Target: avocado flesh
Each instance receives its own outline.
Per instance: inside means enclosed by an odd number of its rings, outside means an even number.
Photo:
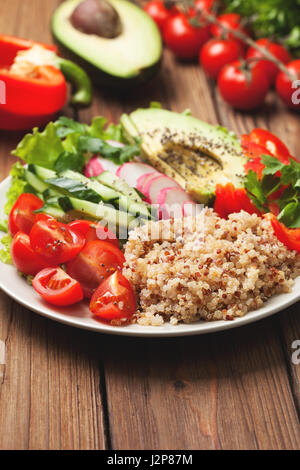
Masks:
[[[138,137],[142,139],[141,147],[144,157],[158,170],[173,178],[197,201],[201,203],[208,203],[214,198],[216,185],[231,182],[237,187],[243,187],[244,167],[247,160],[243,154],[238,140],[225,129],[208,124],[190,116],[160,109],[139,109],[129,115],[122,115],[121,122],[128,138]]]
[[[156,25],[150,17],[139,7],[125,0],[108,0],[119,14],[122,25],[122,33],[115,38],[103,38],[93,34],[86,34],[73,27],[70,21],[71,15],[81,0],[67,0],[60,5],[55,12],[52,19],[52,31],[55,39],[63,53],[75,60],[89,71],[93,78],[100,83],[119,86],[122,81],[126,84],[142,81],[152,76],[160,62],[162,47],[161,37]]]

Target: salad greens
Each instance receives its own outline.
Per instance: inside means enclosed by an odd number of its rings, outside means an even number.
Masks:
[[[245,185],[250,197],[258,209],[266,212],[270,212],[270,196],[273,195],[272,202],[278,204],[280,212],[277,218],[289,228],[300,228],[300,163],[290,159],[290,165],[283,164],[275,157],[267,155],[262,155],[261,160],[265,167],[263,171],[263,176],[260,180],[257,174],[251,170],[248,173],[245,180]]]
[[[130,160],[135,156],[140,154],[140,146],[138,141],[132,144],[127,144],[121,125],[107,124],[107,120],[101,116],[95,117],[90,125],[77,122],[67,117],[63,116],[54,122],[50,122],[42,131],[35,127],[32,132],[25,135],[12,154],[20,158],[25,164],[38,166],[55,171],[58,175],[67,170],[82,171],[87,161],[95,154],[99,154],[119,165]],[[8,215],[17,198],[24,192],[37,192],[28,182],[26,178],[26,171],[21,162],[17,162],[12,168],[10,174],[12,178],[12,184],[6,195],[5,215]],[[11,238],[8,234],[1,241],[3,247],[0,251],[0,260],[6,263],[11,262],[10,253]],[[7,232],[7,219],[0,223],[1,231]],[[123,147],[116,147],[106,141],[115,141],[123,143]]]
[[[251,25],[256,37],[268,37],[283,41],[285,45],[291,49],[294,55],[300,56],[300,0],[223,0],[227,7],[227,11],[235,12],[250,19]]]

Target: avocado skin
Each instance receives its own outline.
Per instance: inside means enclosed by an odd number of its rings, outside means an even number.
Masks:
[[[88,74],[95,85],[99,85],[114,89],[129,89],[144,84],[153,78],[160,68],[161,63],[161,59],[155,64],[147,69],[141,70],[139,74],[130,78],[123,78],[108,74],[76,54],[59,41],[52,29],[52,36],[54,41],[58,47],[61,55],[73,61],[82,67]]]

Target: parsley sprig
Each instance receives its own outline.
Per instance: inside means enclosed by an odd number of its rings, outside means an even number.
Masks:
[[[281,162],[276,158],[268,155],[262,155],[261,160],[265,167],[263,171],[263,177],[259,179],[257,173],[251,170],[248,173],[245,180],[245,187],[250,197],[258,209],[263,212],[270,212],[270,196],[282,189],[278,194],[278,198],[272,198],[272,202],[278,204],[280,212],[277,218],[289,228],[300,228],[300,163],[290,159],[290,164],[288,165]]]

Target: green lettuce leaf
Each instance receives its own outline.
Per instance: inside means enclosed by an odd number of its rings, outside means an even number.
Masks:
[[[0,261],[6,264],[13,264],[10,251],[10,248],[12,240],[11,236],[8,234],[3,237],[2,237],[1,241],[2,249],[0,249]]]

